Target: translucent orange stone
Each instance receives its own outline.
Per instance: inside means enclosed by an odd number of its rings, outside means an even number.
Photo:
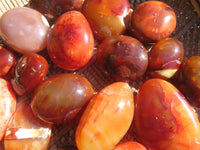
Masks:
[[[134,108],[133,94],[128,84],[123,82],[117,82],[107,86],[103,89],[96,95],[92,98],[83,114],[83,115],[78,125],[76,132],[76,143],[79,150],[95,150],[99,149],[108,150],[112,149],[122,138],[125,134],[129,128],[133,118]]]
[[[92,31],[88,22],[85,17],[81,12],[77,11],[68,11],[59,17],[51,28],[47,40],[47,47],[48,53],[52,61],[59,67],[63,69],[72,71],[77,70],[86,65],[89,61],[93,55],[94,49],[94,40],[93,36]]]
[[[161,79],[150,79],[143,84],[139,90],[136,100],[135,114],[134,119],[136,127],[137,133],[140,139],[142,144],[148,148],[146,149],[157,150],[199,150],[200,146],[200,124],[196,114],[190,104],[186,100],[186,99],[173,85],[166,81]]]

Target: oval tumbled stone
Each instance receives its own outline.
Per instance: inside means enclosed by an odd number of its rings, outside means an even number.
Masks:
[[[42,14],[35,10],[30,8],[24,7],[19,7],[8,10],[6,13],[4,13],[0,19],[0,35],[5,43],[16,51],[20,53],[37,52],[41,51],[42,50],[46,47],[47,36],[49,29],[49,24],[47,20]]]

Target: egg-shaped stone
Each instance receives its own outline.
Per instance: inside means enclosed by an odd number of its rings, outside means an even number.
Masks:
[[[20,53],[37,52],[41,51],[42,50],[46,47],[47,41],[47,36],[49,29],[49,24],[46,18],[39,12],[33,9],[25,7],[18,7],[9,10],[5,13],[4,13],[0,19],[0,35],[5,43],[9,46],[16,51]]]
[[[78,11],[70,11],[63,14],[56,20],[54,24],[51,28],[48,36],[47,43],[47,47],[48,53],[52,61],[58,66],[63,69],[73,71],[79,69],[87,64],[93,55],[94,47],[94,40],[93,36],[92,31],[88,22],[82,13]]]

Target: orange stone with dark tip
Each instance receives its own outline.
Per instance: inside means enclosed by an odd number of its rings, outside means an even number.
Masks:
[[[190,104],[188,103],[186,99],[173,85],[166,81],[161,79],[150,79],[143,84],[140,89],[136,99],[135,112],[134,120],[137,134],[141,142],[147,149],[158,150],[170,150],[174,149],[189,150],[189,149],[194,150],[199,150],[200,146],[200,124],[197,115],[194,111]]]

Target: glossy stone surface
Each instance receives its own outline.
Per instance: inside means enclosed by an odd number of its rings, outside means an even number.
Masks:
[[[133,141],[128,141],[126,142],[118,144],[114,149],[111,150],[147,150],[143,145],[137,142]]]
[[[148,73],[153,77],[157,77],[165,79],[169,79],[169,78],[173,77],[180,67],[181,63],[182,65],[184,54],[184,49],[182,43],[178,40],[174,38],[167,38],[162,40],[161,40],[155,44],[153,46],[150,51],[148,55]]]
[[[173,10],[170,6],[163,2],[159,1],[148,1],[140,4],[135,8],[132,14],[131,23],[131,29],[132,35],[142,42],[148,43],[152,42],[156,42],[162,39],[169,37],[174,30],[175,30],[176,24],[176,16]]]
[[[10,70],[16,61],[14,53],[13,53],[9,50],[1,46],[0,47],[0,75],[1,77],[7,74]]]
[[[129,12],[130,7],[129,4],[128,0],[85,0],[84,2],[81,10],[82,12],[85,16],[90,24],[91,27],[96,38],[97,38],[100,40],[102,40],[108,37],[114,36],[115,35],[119,35],[123,34],[125,30],[125,26],[124,19],[127,15]]]
[[[10,10],[3,14],[0,20],[0,35],[6,44],[8,45],[16,51],[20,53],[37,52],[41,51],[42,50],[46,47],[46,42],[47,36],[49,29],[49,24],[45,17],[40,13],[37,11],[30,8],[24,7],[18,7],[16,8],[10,9]]]
[[[12,87],[13,87],[15,91],[18,95],[23,95],[32,92],[38,84],[42,82],[42,80],[44,80],[47,74],[49,66],[48,63],[44,57],[38,54],[34,53],[27,53],[20,57],[20,58],[17,62],[14,71],[14,76],[11,80]]]
[[[76,143],[79,150],[95,150],[99,149],[108,150],[113,148],[122,138],[126,133],[129,128],[133,118],[134,110],[134,101],[132,92],[128,84],[124,82],[116,82],[107,86],[100,91],[91,99],[84,112],[78,125],[76,132]]]
[[[83,0],[30,0],[28,4],[28,7],[35,9],[42,13],[48,20],[50,23],[54,23],[55,20],[62,14],[68,11],[75,10],[80,10],[81,6],[82,6]]]
[[[92,31],[86,19],[82,13],[77,11],[70,11],[63,14],[57,19],[55,23],[50,30],[47,43],[47,49],[50,57],[53,62],[62,69],[74,71],[86,65],[91,58],[93,54],[94,48],[94,40],[93,36]]]
[[[137,135],[138,135],[141,142],[147,149],[158,150],[168,150],[177,149],[186,150],[190,149],[195,150],[199,150],[200,144],[200,124],[196,114],[191,106],[186,99],[173,85],[166,81],[161,79],[150,79],[145,82],[140,88],[136,99],[135,112],[134,120],[136,128]]]
[[[44,123],[44,122],[34,116],[31,110],[30,105],[27,105],[21,104],[17,109],[12,118],[8,126],[4,140],[4,144],[5,150],[47,150],[50,141],[52,124]]]
[[[189,94],[189,95],[192,99],[191,100],[195,102],[200,106],[200,74],[200,56],[193,56],[187,59],[186,59],[183,65],[182,72],[182,83],[184,84],[186,89]]]
[[[148,62],[148,57],[146,49],[141,42],[140,42],[136,39],[129,36],[125,36],[121,35],[119,36],[115,36],[105,39],[98,47],[96,55],[97,59],[97,63],[99,66],[104,72],[104,73],[109,75],[114,79],[117,81],[131,81],[136,80],[136,79],[144,74],[147,68]]]
[[[88,102],[93,95],[94,93],[92,86],[88,80],[80,75],[76,74],[60,74],[55,76],[48,78],[39,85],[34,92],[31,103],[31,107],[35,115],[36,116],[45,121],[57,124],[64,123],[70,123],[75,118],[78,113]]]
[[[11,118],[16,109],[16,97],[14,92],[9,82],[2,78],[0,78],[0,119],[0,141],[2,140],[6,131],[6,129]]]

